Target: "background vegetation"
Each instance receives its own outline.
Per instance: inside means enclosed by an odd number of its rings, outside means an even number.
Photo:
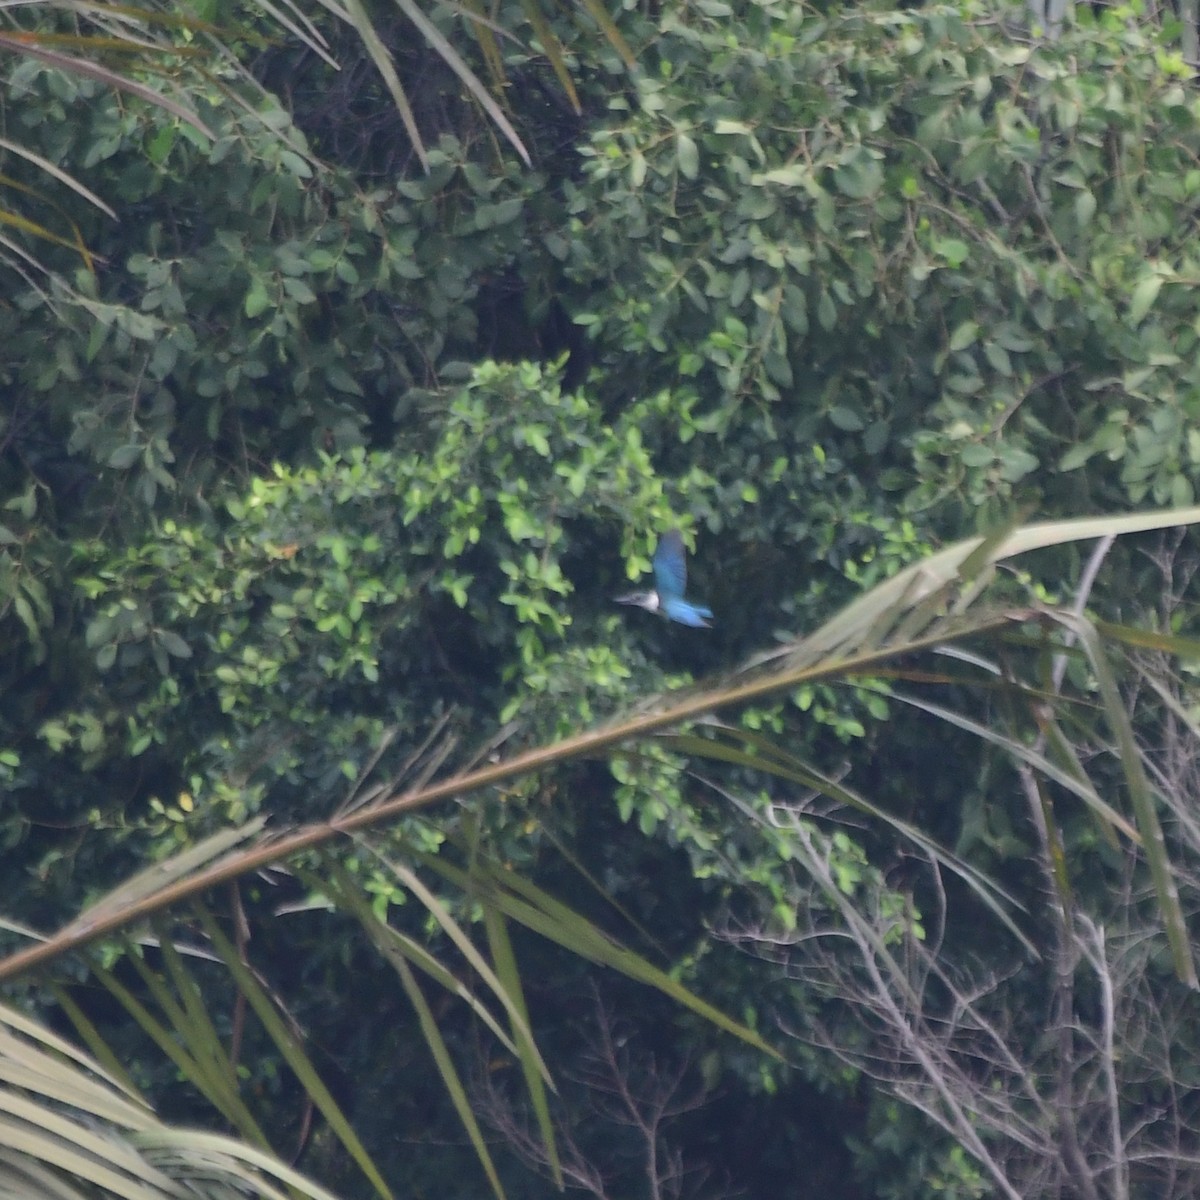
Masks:
[[[91,1163],[152,1120],[216,1128],[291,1162],[340,1195],[541,1195],[560,1184],[598,1196],[1193,1196],[1200,1154],[1190,937],[1197,902],[1191,513],[1131,524],[1128,539],[1116,513],[1192,505],[1200,462],[1196,228],[1200,121],[1184,26],[1119,8],[1078,9],[1048,31],[1000,5],[664,3],[621,8],[325,8],[286,19],[233,3],[179,11],[4,9],[0,344],[0,832],[6,856],[4,976],[19,1028],[4,1067],[10,1151],[60,1166],[49,1137],[65,1109],[104,1117],[98,1071],[135,1106],[81,1154]],[[691,590],[718,614],[712,632],[671,627],[610,602],[646,571],[657,533],[679,525],[693,548]],[[89,1045],[87,1078],[35,1085],[15,1067],[31,1040],[63,1055],[53,1030]],[[175,1185],[130,1157],[121,1174],[73,1176],[113,1194]],[[64,925],[68,933],[28,970],[28,947]],[[608,730],[564,753],[540,749],[586,729]],[[267,1170],[227,1146],[223,1170]]]

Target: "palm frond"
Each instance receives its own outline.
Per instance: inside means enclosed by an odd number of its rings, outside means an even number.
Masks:
[[[726,681],[648,700],[635,715],[379,801],[325,823],[302,827],[227,855],[147,891],[140,890],[121,906],[102,902],[51,937],[0,959],[0,982],[14,977],[229,881],[364,830],[382,826],[441,801],[496,786],[572,760],[605,754],[628,742],[675,727],[718,710],[734,708],[814,682],[871,674],[918,652],[1020,628],[1032,621],[1059,621],[1061,613],[1039,606],[989,608],[977,603],[972,611],[931,616],[918,633],[901,642],[893,636],[874,646],[876,623],[918,608],[932,595],[942,595],[956,583],[958,568],[987,540],[978,536],[952,546],[888,579],[811,634],[753,659]],[[1105,536],[1200,524],[1200,507],[1179,510],[1040,524],[1017,529],[994,546],[987,559],[995,563],[1027,551]]]
[[[529,1097],[552,1161],[556,1161],[548,1097],[552,1082],[534,1043],[507,926],[520,926],[588,961],[642,982],[766,1054],[773,1050],[759,1033],[723,1013],[527,878],[497,863],[476,842],[456,845],[467,865],[457,866],[454,853],[429,854],[394,842],[385,854],[366,835],[416,811],[584,757],[631,753],[639,740],[674,729],[674,750],[771,774],[879,820],[962,880],[1031,951],[1012,915],[1013,899],[969,863],[850,787],[761,736],[715,720],[712,714],[822,681],[849,681],[905,671],[913,655],[935,650],[959,655],[993,685],[1033,706],[1066,704],[1058,695],[1020,687],[973,646],[998,637],[1057,653],[1046,632],[1061,631],[1089,666],[1132,799],[1132,821],[1090,781],[1078,759],[1051,739],[1049,756],[923,695],[887,694],[1008,754],[1021,769],[1079,798],[1108,832],[1141,847],[1149,865],[1177,972],[1194,987],[1195,973],[1153,798],[1106,653],[1124,647],[1195,655],[1195,643],[1091,623],[1077,613],[1035,604],[989,603],[987,580],[993,564],[1024,551],[1115,533],[1177,527],[1200,522],[1200,509],[1022,527],[952,546],[878,586],[814,632],[755,659],[722,681],[649,699],[634,714],[593,730],[437,781],[421,776],[406,790],[364,803],[348,802],[329,821],[266,835],[261,826],[226,831],[147,870],[102,897],[64,929],[0,961],[0,980],[12,979],[114,934],[127,938],[147,921],[155,922],[161,969],[127,939],[126,954],[159,1016],[100,965],[95,973],[143,1029],[212,1103],[261,1147],[264,1140],[237,1094],[235,1066],[220,1048],[203,996],[161,917],[186,901],[220,962],[297,1078],[381,1197],[391,1194],[272,995],[200,899],[207,891],[270,865],[291,863],[310,887],[358,922],[379,954],[397,973],[443,1082],[496,1195],[502,1195],[498,1176],[468,1102],[467,1089],[436,1022],[420,976],[462,999],[521,1064]],[[127,1140],[112,1154],[107,1133],[68,1139],[67,1122],[42,1114],[6,1141],[0,1116],[0,1145],[19,1153],[22,1172],[64,1171],[63,1196],[80,1180],[120,1195],[155,1196],[172,1186],[170,1171],[192,1143],[148,1140],[142,1153]],[[424,911],[482,989],[466,987],[451,966],[377,912],[368,889],[327,850],[353,837]],[[431,875],[482,911],[488,954],[422,877]],[[142,1136],[148,1116],[135,1098],[127,1096],[114,1112]],[[89,1066],[99,1089],[121,1093],[118,1081]],[[95,1095],[78,1109],[98,1115]]]
[[[170,1127],[96,1063],[65,1040],[14,1009],[0,1005],[0,1192],[14,1196],[42,1196],[56,1200],[93,1200],[98,1196],[115,1200],[182,1200],[202,1194],[216,1200],[242,1200],[248,1194],[278,1200],[306,1196],[314,1200],[336,1200],[330,1193],[265,1152],[218,1135]]]

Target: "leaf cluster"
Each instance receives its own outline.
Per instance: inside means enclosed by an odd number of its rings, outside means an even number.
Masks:
[[[1081,500],[1189,503],[1196,469],[1194,341],[1187,282],[1193,278],[1200,130],[1189,91],[1150,27],[1085,16],[1054,41],[1023,42],[998,31],[982,8],[931,6],[899,12],[858,6],[822,14],[780,2],[732,18],[724,6],[667,12],[637,94],[610,101],[610,117],[591,134],[585,180],[566,188],[574,216],[567,271],[577,280],[607,279],[605,301],[582,314],[598,361],[675,391],[682,429],[719,440],[731,475],[749,478],[748,448],[771,436],[784,451],[813,440],[893,505],[997,521],[1014,498],[1077,510]]]

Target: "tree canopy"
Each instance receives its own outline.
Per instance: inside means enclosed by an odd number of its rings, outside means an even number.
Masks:
[[[9,961],[60,927],[81,935],[11,987],[14,1001],[86,1042],[98,1065],[179,1123],[216,1123],[349,1195],[569,1187],[599,1195],[711,1195],[794,1186],[864,1197],[1192,1195],[1196,1147],[1189,924],[1195,905],[1190,511],[1123,524],[1120,513],[1192,505],[1200,460],[1195,282],[1200,106],[1174,30],[1121,9],[1075,10],[1052,38],[1002,4],[664,3],[610,13],[590,4],[591,37],[565,9],[319,11],[298,40],[244,5],[141,20],[161,55],[125,69],[140,91],[46,56],[80,35],[52,10],[5,11],[4,302],[0,307],[0,825],[10,866],[3,908]],[[686,630],[613,605],[672,528],[690,549],[691,589],[717,613],[713,631]],[[458,67],[498,89],[486,110]]]

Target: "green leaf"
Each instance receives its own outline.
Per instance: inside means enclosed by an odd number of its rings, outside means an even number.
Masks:
[[[834,405],[829,411],[829,419],[835,427],[845,432],[858,432],[865,428],[865,421],[860,413],[844,405]]]
[[[246,317],[253,319],[263,313],[272,303],[262,280],[255,279],[245,296],[243,307]]]
[[[1131,325],[1138,326],[1146,316],[1157,298],[1163,283],[1163,278],[1159,275],[1153,274],[1144,277],[1136,284],[1131,297],[1128,313],[1128,319]]]
[[[695,180],[699,172],[699,152],[695,141],[687,134],[681,131],[676,136],[676,152],[678,168],[681,175],[688,180]]]
[[[308,161],[293,151],[285,149],[280,154],[280,163],[292,174],[298,178],[305,179],[313,178],[313,171]]]
[[[950,338],[949,346],[950,352],[960,352],[970,346],[977,340],[980,330],[978,323],[972,320],[966,320],[959,324]]]
[[[292,276],[284,276],[282,280],[283,289],[290,298],[301,304],[310,304],[316,302],[317,296],[310,286],[302,279]],[[247,297],[247,316],[253,316],[249,311],[249,297]]]
[[[992,367],[1001,375],[1007,377],[1013,374],[1012,364],[1008,352],[995,341],[986,341],[983,346],[984,356]]]
[[[158,640],[170,656],[185,659],[192,657],[192,650],[182,638],[171,630],[162,629],[157,632]]]
[[[825,331],[832,331],[837,323],[837,309],[828,290],[822,289],[818,303],[817,312],[818,322]]]
[[[952,268],[961,267],[966,261],[970,253],[967,243],[958,238],[948,237],[934,238],[933,246],[936,252],[944,258]]]
[[[1087,443],[1083,443],[1073,447],[1062,456],[1059,463],[1059,469],[1064,472],[1074,470],[1086,463],[1096,451],[1095,447]]]
[[[764,184],[774,184],[786,187],[802,187],[812,179],[812,169],[801,162],[796,162],[783,167],[756,174],[751,177],[751,185],[760,186]]]
[[[833,174],[834,184],[838,191],[850,198],[858,200],[868,199],[877,193],[883,181],[883,174],[879,163],[872,158],[861,157],[856,160],[836,169]]]
[[[969,443],[960,450],[960,458],[964,465],[972,467],[983,467],[991,465],[996,459],[996,451],[991,445],[983,443]]]

